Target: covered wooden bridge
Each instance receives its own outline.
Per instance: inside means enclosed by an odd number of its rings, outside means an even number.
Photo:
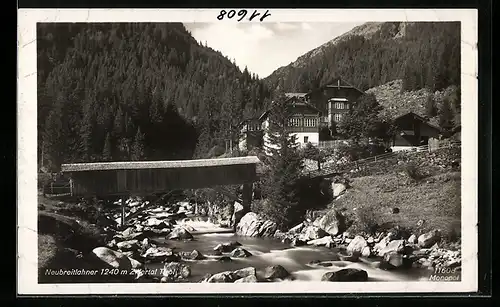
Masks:
[[[244,208],[249,208],[252,196],[252,185],[257,179],[257,164],[261,161],[255,156],[214,159],[163,161],[117,162],[89,163],[62,164],[61,171],[70,177],[70,192],[72,196],[87,197],[98,196],[96,197],[138,195],[158,193],[165,193],[172,190],[207,188],[228,185],[243,185],[242,204]]]

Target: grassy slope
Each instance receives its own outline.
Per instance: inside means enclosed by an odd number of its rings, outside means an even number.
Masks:
[[[78,215],[82,216],[81,212],[74,212],[78,214],[62,214],[58,213],[61,209],[70,212],[74,205],[56,200],[46,198],[40,195],[38,199],[39,210],[38,215],[38,265],[41,271],[45,268],[51,268],[55,269],[64,268],[85,268],[85,264],[78,260],[76,256],[78,253],[87,254],[95,247],[104,244],[102,235],[97,227],[81,217],[74,217]],[[40,273],[40,282],[45,282],[48,277]],[[49,281],[62,282],[65,280],[52,280],[53,278]]]
[[[453,241],[459,236],[461,215],[460,176],[460,172],[446,172],[425,178],[417,182],[410,180],[403,174],[393,171],[386,174],[354,178],[351,184],[351,188],[341,197],[335,201],[335,208],[342,210],[355,221],[351,231],[366,231],[371,225],[376,224],[385,228],[390,228],[397,226],[406,229],[417,235],[433,229],[441,229],[446,239]],[[392,208],[399,207],[400,213],[392,214]],[[425,220],[422,226],[417,226],[418,220]]]

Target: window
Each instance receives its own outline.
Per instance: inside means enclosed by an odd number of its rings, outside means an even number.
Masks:
[[[336,123],[340,122],[343,115],[344,114],[334,114],[334,118],[335,122],[338,122]]]
[[[317,123],[316,124],[317,119],[315,118],[304,118],[304,126],[307,127],[316,127]]]
[[[304,143],[308,143],[308,136],[304,136]]]
[[[335,104],[335,108],[338,109],[347,109],[348,105],[346,103],[342,102],[336,102]]]
[[[296,117],[292,117],[289,121],[289,125],[292,127],[296,127],[300,126],[300,121],[301,119]]]

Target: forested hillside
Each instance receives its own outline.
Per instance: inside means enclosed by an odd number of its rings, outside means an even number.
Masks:
[[[215,145],[224,146],[224,141],[237,136],[237,125],[243,118],[261,110],[269,92],[264,83],[246,70],[241,72],[236,65],[219,53],[198,43],[181,24],[168,23],[162,24],[131,23],[123,24],[52,24],[38,24],[38,130],[39,152],[45,166],[57,168],[60,163],[70,162],[154,159],[186,159],[203,156]]]
[[[271,87],[278,87],[285,91],[304,92],[316,87],[327,84],[335,77],[339,77],[359,88],[365,90],[398,79],[402,80],[402,90],[407,91],[427,88],[433,91],[440,90],[452,85],[460,86],[460,22],[420,22],[416,23],[394,22],[385,23],[366,23],[315,49],[298,58],[294,63],[279,69],[265,79]]]

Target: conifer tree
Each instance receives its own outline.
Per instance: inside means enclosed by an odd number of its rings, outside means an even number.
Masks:
[[[442,103],[439,112],[439,124],[442,129],[446,132],[449,132],[453,127],[453,113],[451,108],[449,99],[445,98]]]
[[[432,118],[436,116],[437,114],[437,110],[436,106],[435,101],[432,94],[429,94],[427,98],[426,105],[426,115],[430,118]]]
[[[60,102],[56,101],[55,107],[49,114],[46,121],[44,129],[43,142],[43,146],[44,158],[47,162],[47,166],[54,171],[59,171],[61,163],[63,163],[65,150],[65,129],[63,129],[62,106]]]
[[[357,141],[371,137],[385,137],[385,135],[378,135],[383,121],[379,115],[382,108],[373,94],[367,94],[360,96],[357,103],[350,109],[348,113],[344,115],[338,124],[338,132],[343,135]]]
[[[267,161],[270,169],[264,181],[264,191],[267,196],[268,201],[267,205],[262,208],[262,214],[275,221],[280,229],[284,229],[294,222],[299,213],[299,200],[297,192],[297,184],[300,177],[303,165],[296,140],[296,134],[289,134],[288,129],[289,120],[291,115],[290,110],[286,104],[286,98],[282,93],[277,98],[272,104],[269,114],[268,145],[266,146],[270,156]]]
[[[102,153],[102,160],[105,161],[112,161],[112,151],[111,138],[109,133],[107,133],[105,139],[104,145]]]
[[[452,88],[452,92],[449,97],[450,101],[451,108],[453,112],[453,121],[454,127],[457,127],[461,125],[461,93],[460,88],[459,88],[455,86]]]
[[[144,135],[141,131],[140,127],[139,127],[136,133],[133,144],[132,143],[131,156],[131,160],[134,161],[139,161],[144,159],[145,157],[144,141],[145,139]]]
[[[80,144],[79,148],[81,160],[84,162],[89,162],[90,158],[93,153],[93,113],[89,110],[84,110],[84,117],[80,125]]]

